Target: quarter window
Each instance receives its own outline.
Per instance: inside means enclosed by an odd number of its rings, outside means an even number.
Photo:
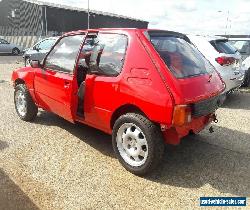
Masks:
[[[47,57],[45,64],[45,67],[53,70],[66,72],[67,73],[72,73],[74,69],[76,58],[82,42],[84,37],[84,35],[73,35],[75,36],[71,36],[63,37],[50,53]]]
[[[6,40],[2,39],[0,39],[0,43],[3,44],[9,44]]]

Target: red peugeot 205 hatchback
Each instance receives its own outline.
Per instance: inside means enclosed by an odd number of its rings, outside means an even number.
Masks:
[[[47,55],[42,63],[38,61],[31,61],[31,67],[20,68],[14,71],[12,77],[15,89],[14,100],[17,113],[22,120],[29,121],[34,120],[39,108],[52,112],[73,123],[78,122],[89,125],[112,135],[113,148],[118,159],[125,168],[134,174],[142,175],[152,170],[161,161],[164,150],[164,143],[176,145],[180,143],[180,139],[192,132],[196,134],[212,121],[216,119],[215,112],[221,102],[220,93],[224,90],[225,86],[220,77],[210,64],[190,43],[189,39],[183,34],[168,31],[135,29],[99,29],[66,33],[58,40]]]

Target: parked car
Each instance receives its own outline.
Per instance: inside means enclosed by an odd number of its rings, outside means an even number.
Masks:
[[[142,175],[150,171],[161,161],[164,151],[164,143],[176,145],[180,143],[180,139],[190,133],[198,133],[212,121],[216,120],[215,111],[221,103],[221,93],[224,89],[225,85],[218,74],[211,65],[200,53],[197,49],[190,44],[188,38],[183,34],[167,31],[139,29],[94,29],[86,31],[69,32],[61,37],[42,62],[33,60],[30,67],[24,67],[13,71],[12,78],[14,86],[14,101],[17,114],[23,121],[33,121],[38,113],[38,107],[56,114],[73,123],[78,122],[89,125],[112,135],[113,150],[121,163],[128,171],[138,175]]]
[[[243,61],[242,64],[243,68],[247,70],[244,81],[243,86],[250,86],[250,38],[229,38],[229,42],[241,53]]]
[[[7,41],[1,38],[0,39],[0,53],[9,54],[15,55],[19,55],[22,50],[22,47],[19,46],[15,44],[10,43]]]
[[[242,84],[244,79],[245,71],[242,67],[242,59],[240,54],[235,48],[231,46],[226,38],[217,36],[206,36],[192,35],[188,35],[188,37],[195,46],[215,68],[219,73],[226,84],[226,88],[224,93],[229,93],[235,89],[239,88]]]
[[[25,48],[23,57],[25,66],[30,66],[30,61],[33,60],[39,60],[41,63],[42,61],[46,55],[50,50],[51,48],[55,43],[58,39],[58,37],[51,37],[42,40],[37,43],[31,48],[26,49]]]

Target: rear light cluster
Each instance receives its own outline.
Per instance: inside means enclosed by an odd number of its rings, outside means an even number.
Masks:
[[[191,112],[191,107],[188,105],[176,105],[174,109],[173,118],[173,125],[176,126],[181,126],[185,124],[186,123],[191,122],[192,113]]]
[[[219,57],[215,59],[217,63],[218,63],[222,66],[226,65],[230,65],[234,63],[236,60],[236,59],[232,57],[228,57],[222,56],[223,57]]]

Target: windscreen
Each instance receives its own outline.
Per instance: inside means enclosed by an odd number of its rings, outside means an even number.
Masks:
[[[188,42],[181,38],[170,36],[150,36],[150,40],[154,47],[157,51],[167,66],[174,75],[175,77],[180,78],[185,78],[197,76],[208,73],[213,72],[214,68],[193,45],[189,44]]]
[[[227,40],[217,40],[215,41],[210,41],[210,42],[212,45],[219,53],[234,54],[236,53],[236,49],[231,45],[230,44]]]

